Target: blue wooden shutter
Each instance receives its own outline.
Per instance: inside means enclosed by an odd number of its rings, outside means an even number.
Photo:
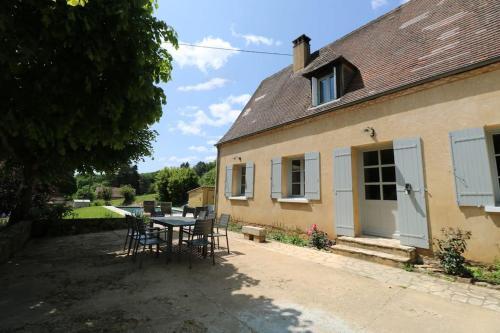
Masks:
[[[320,156],[319,152],[309,152],[305,154],[305,162],[304,171],[305,177],[304,194],[305,198],[312,200],[320,200]]]
[[[352,176],[352,168],[351,147],[343,148],[335,149],[333,153],[333,168],[334,182],[333,186],[334,190],[335,210],[335,227],[337,235],[354,236],[354,212],[353,199]]]
[[[246,167],[245,182],[246,180],[245,187],[245,197],[249,198],[253,198],[254,192],[254,163],[250,161],[246,163]]]
[[[276,199],[281,197],[282,190],[281,179],[282,178],[281,173],[282,167],[281,163],[281,159],[280,157],[278,158],[273,158],[271,162],[271,198]]]
[[[394,148],[394,155],[396,170],[396,181],[398,212],[398,223],[399,227],[401,244],[411,246],[422,248],[429,248],[429,242],[425,190],[421,144],[420,138],[405,139],[395,140],[393,144]],[[411,191],[406,192],[406,184],[411,184]]]
[[[232,196],[232,165],[228,165],[230,166],[226,166],[225,185],[225,194],[226,198],[228,198]]]
[[[475,128],[451,132],[450,135],[451,147],[455,184],[457,202],[459,206],[486,206],[495,204],[492,177],[488,156],[485,132],[483,128]]]

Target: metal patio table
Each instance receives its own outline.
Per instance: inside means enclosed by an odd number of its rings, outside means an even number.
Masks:
[[[173,227],[179,227],[179,251],[181,250],[183,234],[183,227],[195,226],[195,218],[190,217],[174,216],[168,216],[164,217],[150,217],[151,222],[161,225],[167,228],[167,255],[170,260],[172,254],[173,232]]]

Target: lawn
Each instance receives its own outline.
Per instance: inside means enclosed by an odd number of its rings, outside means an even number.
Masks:
[[[102,218],[123,218],[123,216],[100,206],[91,206],[89,207],[85,207],[74,209],[71,214],[65,217],[65,219],[79,219]]]
[[[157,194],[155,193],[151,194],[148,194],[136,196],[136,197],[133,204],[140,205],[145,201],[153,201],[157,200],[156,198]],[[113,199],[112,201],[111,199],[111,204],[114,206],[119,206],[123,204],[123,199]]]

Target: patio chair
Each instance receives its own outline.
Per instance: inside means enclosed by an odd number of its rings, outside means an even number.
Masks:
[[[159,256],[159,251],[160,245],[166,244],[166,229],[161,229],[153,227],[149,227],[145,224],[143,219],[135,218],[135,233],[134,238],[135,242],[133,254],[133,260],[135,261],[138,252],[140,247],[142,246],[142,250],[141,253],[144,253],[146,249],[146,246],[151,247],[156,244],[156,256]],[[140,263],[140,267],[142,267],[142,254],[141,256]],[[164,234],[164,238],[159,237],[162,234]]]
[[[183,227],[183,233],[186,233],[188,236],[188,238],[192,236],[193,235],[192,230],[193,227],[191,226],[187,226],[189,227]],[[197,219],[203,220],[207,218],[207,212],[205,211],[203,211],[199,213]]]
[[[167,215],[172,215],[172,202],[159,202],[160,207],[161,211],[162,214],[166,216]]]
[[[151,217],[152,216],[158,216],[157,212],[156,214],[155,205],[156,207],[155,201],[144,201],[143,204],[144,213],[149,213]]]
[[[195,209],[191,207],[187,206],[189,205],[184,205],[183,208],[182,216],[185,217],[186,217],[188,213],[192,213],[194,217],[195,212]]]
[[[209,244],[212,258],[212,264],[215,265],[214,242],[214,238],[212,235],[213,224],[213,220],[209,219],[197,219],[193,229],[192,236],[187,240],[182,241],[186,243],[189,249],[189,267],[191,270],[192,264],[193,248],[203,248],[203,257],[205,258],[207,254],[207,248]]]
[[[218,250],[220,248],[219,244],[219,240],[221,236],[226,238],[227,250],[229,255],[230,252],[229,248],[228,235],[228,228],[230,220],[230,215],[226,214],[221,214],[221,215],[217,222],[214,224],[215,232],[213,232],[212,236],[217,239],[217,246]],[[221,231],[225,231],[222,234]]]
[[[129,256],[132,245],[133,239],[134,241],[135,229],[135,217],[131,215],[127,215],[125,216],[127,227],[127,231],[125,239],[125,241],[123,249],[125,251],[126,248],[128,243],[128,249],[127,254]]]
[[[208,207],[206,206],[201,206],[199,207],[195,207],[194,216],[196,218],[198,218],[198,216],[200,213],[201,212],[208,212]]]

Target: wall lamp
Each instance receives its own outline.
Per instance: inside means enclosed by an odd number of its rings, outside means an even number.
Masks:
[[[241,157],[237,156],[232,158],[234,159],[232,160],[237,160],[241,161],[242,160]]]
[[[368,127],[364,128],[363,132],[367,133],[371,138],[375,137],[375,129],[372,127]]]

